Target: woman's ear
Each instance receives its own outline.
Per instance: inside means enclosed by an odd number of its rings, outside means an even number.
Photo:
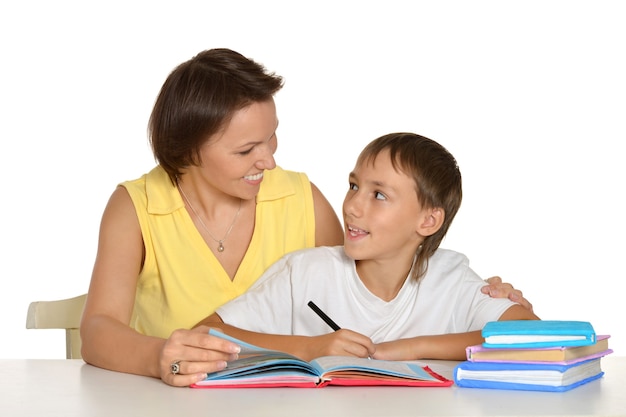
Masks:
[[[444,221],[445,217],[445,213],[443,209],[438,207],[425,210],[424,216],[422,218],[418,227],[417,231],[420,235],[425,236],[429,236],[435,234],[441,227]]]

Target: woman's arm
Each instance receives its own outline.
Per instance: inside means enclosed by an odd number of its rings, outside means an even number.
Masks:
[[[144,375],[159,376],[158,363],[159,354],[164,344],[164,340],[142,336],[129,327],[134,303],[137,279],[143,261],[143,243],[138,222],[130,196],[124,188],[118,187],[113,193],[104,211],[101,223],[97,254],[81,324],[82,355],[86,362],[108,369]]]
[[[333,208],[318,188],[312,182],[311,185],[314,205],[316,234],[316,246],[333,246],[342,245],[344,240],[344,236],[342,227],[338,217]]]
[[[198,381],[204,374],[225,366],[225,361],[233,358],[228,349],[236,349],[236,345],[210,337],[204,329],[175,331],[168,340],[142,335],[130,327],[138,277],[143,261],[144,249],[140,226],[130,197],[124,187],[118,187],[112,194],[102,217],[97,254],[81,324],[82,356],[86,362],[105,369],[161,378],[168,384],[185,386]],[[188,361],[180,366],[184,374],[174,376],[170,371],[170,364],[178,360]]]

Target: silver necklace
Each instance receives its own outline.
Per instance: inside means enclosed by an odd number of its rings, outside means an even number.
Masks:
[[[218,252],[223,252],[225,248],[224,249],[223,243],[227,238],[231,232],[237,219],[241,209],[242,203],[241,198],[238,210],[229,228],[226,233],[222,239],[218,239],[214,237],[207,227],[198,213],[190,202],[188,198],[182,188],[178,183],[177,186],[179,190],[185,201],[195,215],[202,226],[212,239],[218,243],[218,247],[217,248]]]

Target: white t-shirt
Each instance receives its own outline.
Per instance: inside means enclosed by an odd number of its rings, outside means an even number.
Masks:
[[[453,251],[440,249],[430,258],[426,275],[417,283],[408,278],[396,297],[388,303],[372,294],[363,284],[357,274],[354,260],[346,256],[342,246],[305,249],[287,254],[269,268],[246,293],[220,307],[216,311],[225,323],[244,329],[263,333],[313,336],[329,333],[333,331],[307,304],[311,300],[342,328],[349,329],[367,336],[375,343],[416,336],[466,332],[481,329],[489,321],[495,321],[514,303],[506,299],[494,299],[480,292],[480,288],[487,284],[469,268],[468,257]]]

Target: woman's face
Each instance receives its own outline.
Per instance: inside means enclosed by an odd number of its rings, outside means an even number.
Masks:
[[[276,164],[273,156],[277,148],[277,140],[276,131],[278,123],[274,99],[262,102],[256,102],[234,113],[230,123],[222,130],[213,135],[202,147],[200,153],[201,165],[198,169],[203,179],[217,190],[229,195],[244,199],[252,199],[257,195],[263,178],[263,171],[275,168]]]

